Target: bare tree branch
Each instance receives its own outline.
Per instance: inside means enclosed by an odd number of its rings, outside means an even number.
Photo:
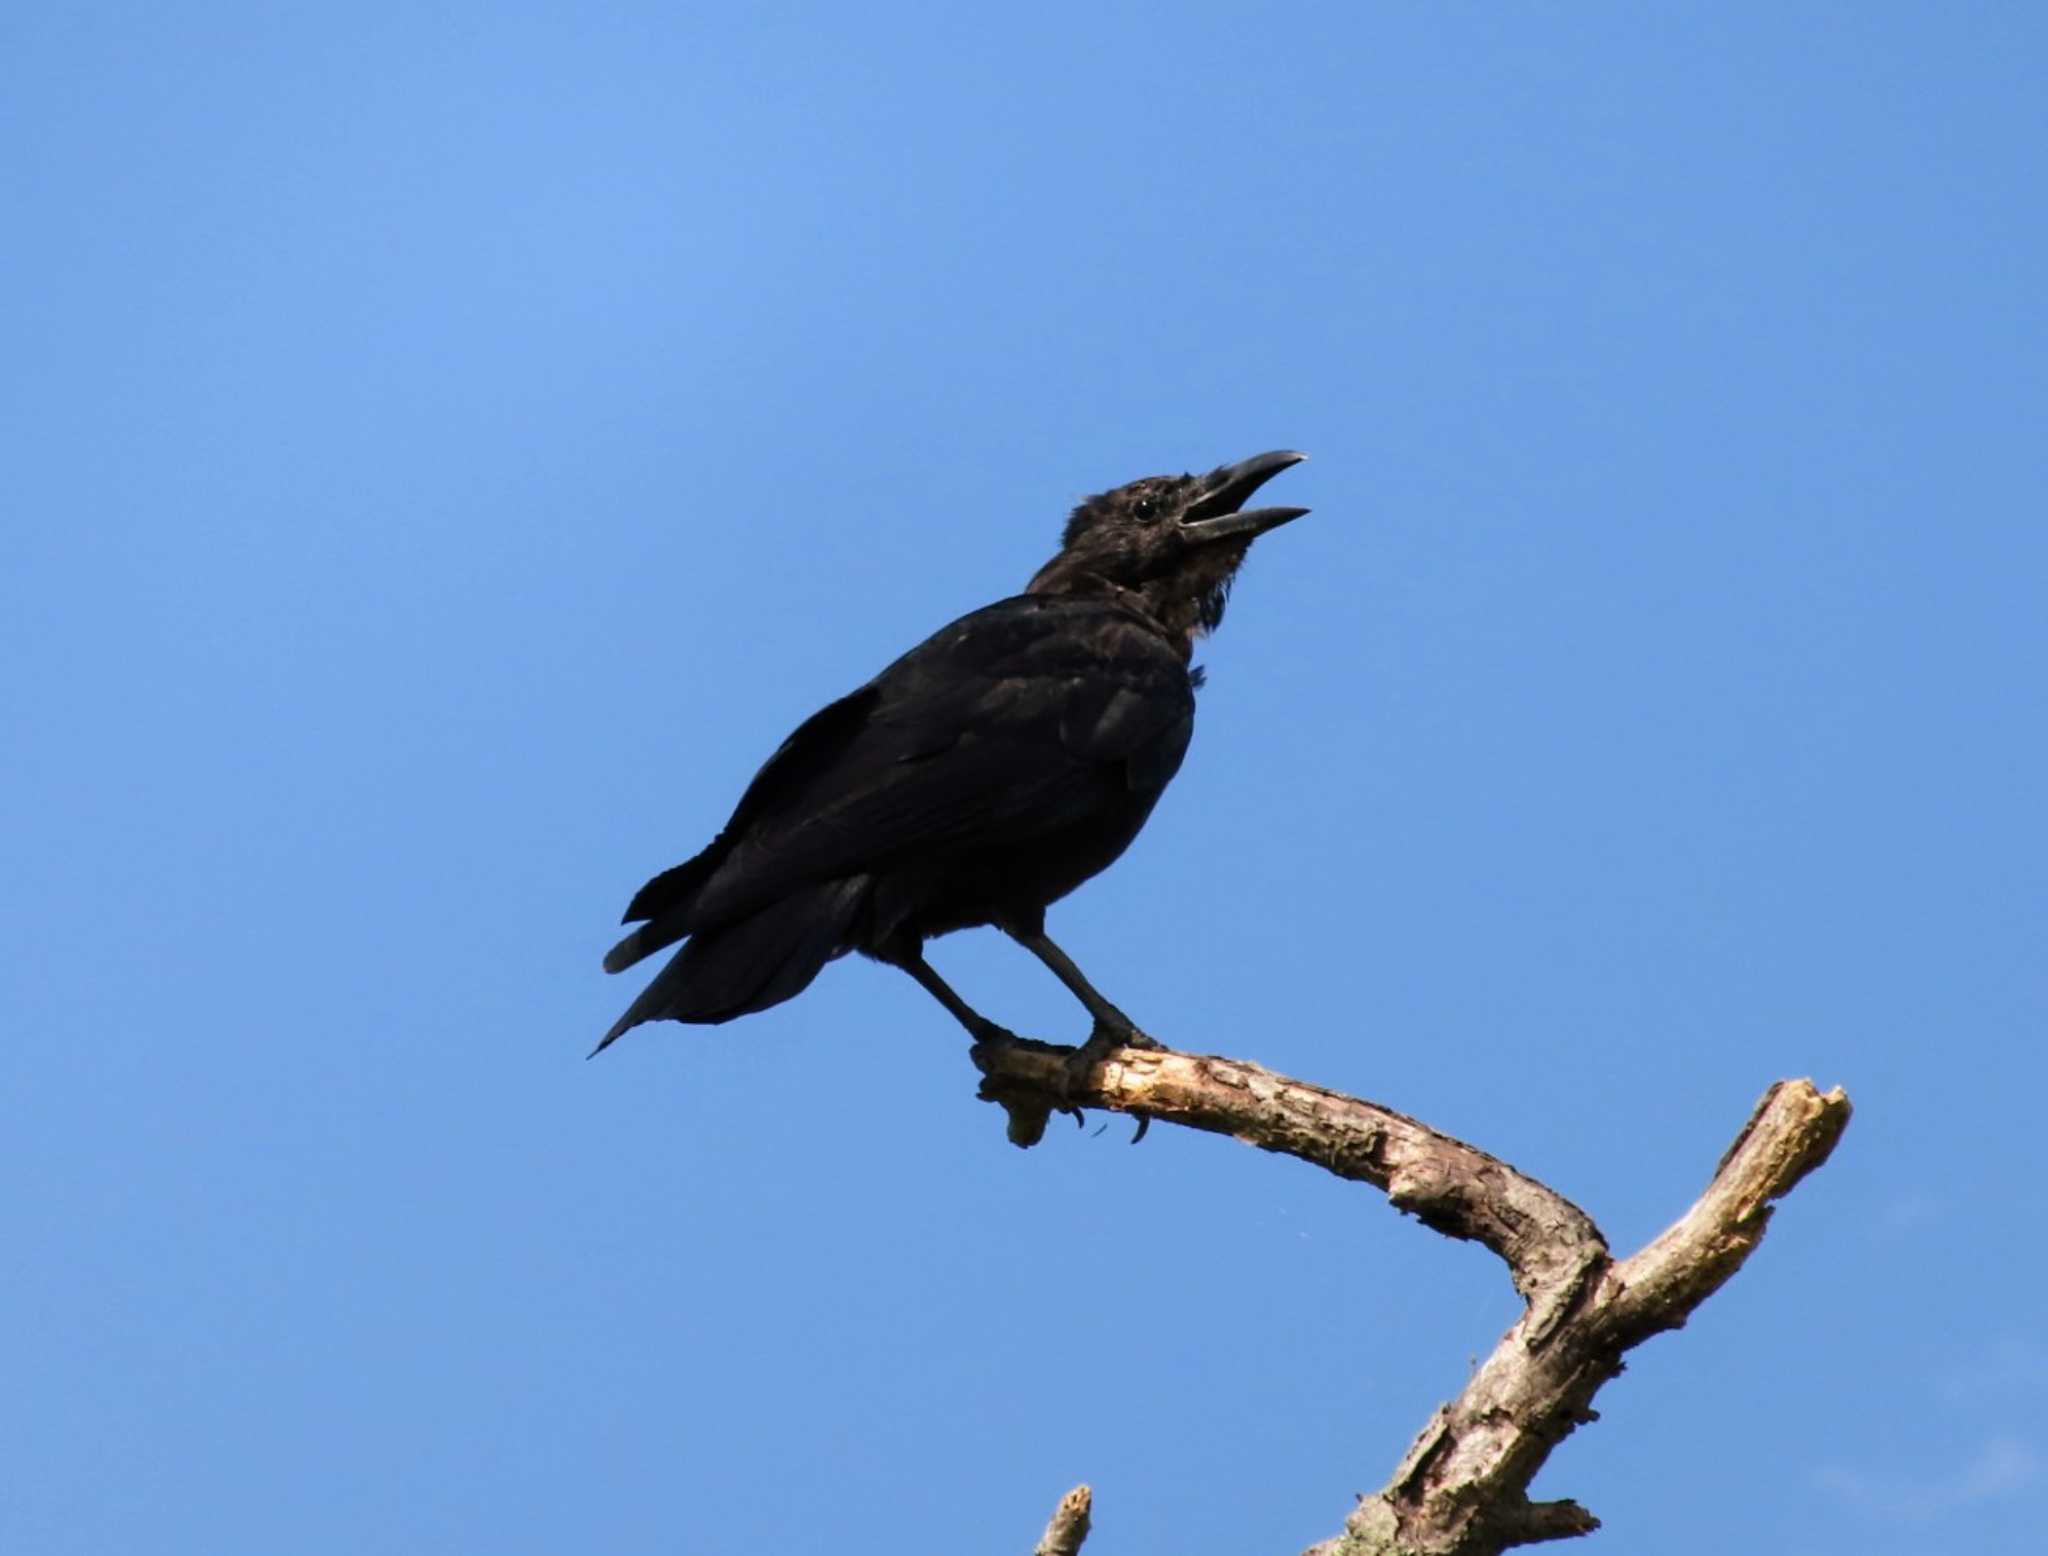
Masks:
[[[1090,1531],[1092,1496],[1090,1486],[1082,1484],[1069,1491],[1058,1504],[1032,1556],[1077,1556]]]
[[[1380,1492],[1361,1500],[1339,1535],[1315,1547],[1310,1556],[1494,1556],[1510,1547],[1590,1533],[1599,1521],[1574,1501],[1528,1501],[1527,1488],[1553,1447],[1579,1425],[1598,1418],[1590,1405],[1600,1386],[1622,1370],[1624,1353],[1654,1334],[1677,1327],[1737,1270],[1762,1238],[1772,1205],[1829,1156],[1851,1114],[1841,1089],[1823,1095],[1807,1080],[1778,1082],[1765,1094],[1694,1207],[1647,1247],[1617,1263],[1595,1223],[1571,1202],[1496,1158],[1389,1108],[1285,1077],[1243,1061],[1164,1050],[1116,1049],[1076,1083],[1067,1068],[1071,1049],[1020,1041],[974,1048],[983,1097],[1007,1108],[1012,1140],[1033,1144],[1051,1110],[1068,1105],[1105,1108],[1234,1137],[1384,1190],[1392,1204],[1447,1235],[1481,1242],[1504,1260],[1528,1307],[1454,1400],[1438,1409]]]

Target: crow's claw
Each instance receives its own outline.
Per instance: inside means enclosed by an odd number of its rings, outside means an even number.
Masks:
[[[1127,1018],[1100,1017],[1094,1023],[1086,1048],[1094,1051],[1098,1059],[1114,1047],[1127,1047],[1144,1050],[1159,1050],[1164,1046],[1139,1028]]]
[[[1013,1032],[991,1021],[982,1018],[969,1027],[971,1038],[976,1045],[985,1044],[998,1047],[1017,1045],[1021,1040]]]

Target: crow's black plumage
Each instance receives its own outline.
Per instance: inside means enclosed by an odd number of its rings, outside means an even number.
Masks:
[[[648,1020],[717,1023],[791,999],[833,958],[853,949],[908,971],[980,1040],[1009,1035],[968,1006],[923,959],[924,941],[967,926],[996,925],[1042,959],[1094,1017],[1093,1045],[1143,1038],[1043,932],[1045,908],[1112,863],[1132,841],[1181,763],[1192,729],[1196,680],[1188,667],[1194,639],[1219,624],[1231,582],[1253,539],[1307,510],[1242,506],[1261,485],[1305,456],[1275,451],[1199,476],[1148,477],[1085,501],[1068,520],[1061,549],[1021,594],[963,616],[797,728],[753,779],[723,830],[700,854],[642,886],[624,917],[640,924],[604,958],[613,973],[682,940],[682,946],[597,1046]]]

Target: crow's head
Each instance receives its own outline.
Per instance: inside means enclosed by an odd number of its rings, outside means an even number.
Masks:
[[[1294,507],[1243,508],[1243,504],[1270,478],[1307,457],[1294,451],[1264,453],[1204,475],[1150,476],[1088,499],[1076,508],[1066,524],[1061,552],[1039,572],[1029,587],[1031,594],[1080,592],[1106,584],[1136,596],[1143,609],[1170,632],[1189,640],[1216,627],[1222,618],[1231,583],[1254,538],[1308,512]]]

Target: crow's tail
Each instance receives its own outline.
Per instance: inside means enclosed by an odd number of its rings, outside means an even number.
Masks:
[[[804,990],[828,961],[848,949],[847,938],[868,885],[866,876],[825,883],[799,891],[736,923],[697,933],[675,954],[592,1051],[599,1052],[629,1029],[646,1021],[668,1019],[693,1023],[719,1023],[784,1002]]]

